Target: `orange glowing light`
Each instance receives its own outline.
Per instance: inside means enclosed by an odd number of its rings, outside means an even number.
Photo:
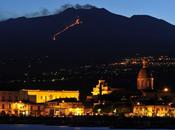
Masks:
[[[59,37],[59,35],[63,33],[69,29],[77,25],[79,25],[83,23],[80,19],[81,18],[77,18],[74,23],[70,24],[72,25],[67,26],[61,31],[53,35],[53,40],[54,40],[58,39],[56,38]]]
[[[168,92],[170,90],[168,88],[164,88],[163,90],[164,92]]]

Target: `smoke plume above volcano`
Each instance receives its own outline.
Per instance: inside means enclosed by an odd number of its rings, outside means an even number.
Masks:
[[[82,5],[78,4],[74,5],[70,4],[67,4],[63,5],[60,7],[54,10],[50,11],[49,9],[45,8],[38,10],[40,11],[33,12],[26,14],[23,15],[15,14],[13,12],[9,14],[12,14],[5,17],[2,11],[0,13],[0,19],[1,21],[4,20],[11,18],[24,17],[30,18],[34,17],[38,17],[51,15],[58,14],[64,11],[69,8],[80,9],[87,9],[96,8],[95,6],[88,4]]]

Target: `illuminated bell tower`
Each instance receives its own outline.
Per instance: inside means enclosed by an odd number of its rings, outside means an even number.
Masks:
[[[93,96],[101,95],[100,96],[107,94],[110,94],[112,91],[110,87],[109,87],[105,81],[106,80],[99,80],[97,85],[94,87],[93,86],[93,91],[91,92]]]
[[[137,89],[140,90],[153,90],[154,88],[154,79],[152,75],[148,69],[148,64],[146,60],[143,60],[142,63],[142,67],[139,72],[138,74],[137,81]]]

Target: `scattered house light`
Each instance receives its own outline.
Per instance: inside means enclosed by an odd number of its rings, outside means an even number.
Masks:
[[[140,105],[140,102],[137,102],[137,105]]]

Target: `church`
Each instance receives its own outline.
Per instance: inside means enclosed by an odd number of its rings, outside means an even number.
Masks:
[[[151,72],[150,71],[148,67],[148,64],[146,60],[143,60],[142,64],[142,68],[140,70],[138,74],[137,81],[137,89],[140,90],[153,90],[154,88],[154,79]]]

